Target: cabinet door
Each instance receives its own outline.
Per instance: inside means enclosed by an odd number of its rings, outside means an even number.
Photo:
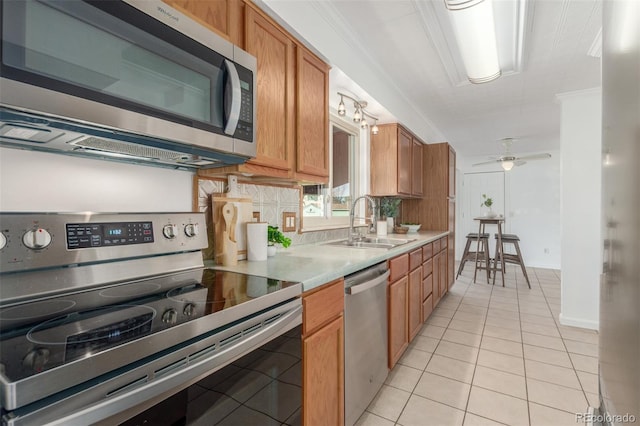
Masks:
[[[344,425],[344,357],[343,340],[344,332],[343,315],[337,318],[303,340],[303,425]]]
[[[432,269],[430,269],[431,272],[427,275],[425,275],[425,269],[423,266],[423,285],[422,296],[423,300],[425,299],[432,294],[433,290],[433,276]],[[423,318],[424,321],[427,318]]]
[[[447,270],[447,258],[448,256],[446,248],[445,250],[441,251],[439,261],[439,287],[440,291],[439,294],[440,298],[446,294],[447,290],[448,275]]]
[[[432,292],[433,296],[433,307],[435,308],[441,297],[440,292],[440,261],[441,253],[437,252],[432,258],[433,262],[433,273],[432,271],[433,279],[433,288]]]
[[[327,65],[306,49],[298,45],[297,50],[297,98],[296,102],[297,110],[296,153],[296,172],[298,180],[305,180],[323,183],[328,182],[329,170],[329,162],[328,113],[329,109],[328,100],[328,85],[329,77]]]
[[[408,287],[409,285],[408,316],[409,338],[409,342],[414,338],[421,329],[422,321],[422,313],[421,315],[423,301],[422,292],[422,268],[420,267],[411,272],[409,275],[409,280]]]
[[[294,111],[293,85],[294,81],[295,66],[294,45],[291,39],[273,24],[250,7],[246,7],[245,21],[246,35],[246,50],[257,58],[257,103],[256,158],[249,161],[253,165],[264,166],[285,171],[282,177],[290,177],[287,173],[291,170],[293,161],[293,131],[295,122]]]
[[[456,154],[452,147],[449,146],[448,159],[448,197],[455,197],[456,191],[455,185],[456,181],[455,179],[456,163]]]
[[[412,141],[412,151],[411,155],[412,157],[411,180],[411,192],[413,196],[423,196],[423,163],[422,148],[423,144],[417,139],[413,138]]]
[[[423,303],[422,307],[423,313],[423,320],[425,321],[428,319],[431,314],[433,310],[433,296],[429,295]]]
[[[244,45],[243,41],[242,26],[243,28],[242,12],[243,4],[241,0],[162,0],[166,3],[188,16],[211,29],[233,43],[241,47]]]
[[[411,135],[401,128],[398,128],[398,162],[397,169],[398,193],[409,195],[411,194],[411,178],[412,180],[411,169],[412,164],[411,151],[413,142]]]
[[[456,204],[454,200],[450,200],[448,203],[449,227],[448,244],[447,251],[448,249],[448,259],[447,263],[448,279],[448,288],[450,289],[453,285],[455,281],[455,214]]]
[[[397,194],[397,174],[398,156],[397,143],[398,129],[397,125],[391,124],[379,126],[378,134],[370,133],[370,194],[376,196],[388,196]]]
[[[391,283],[388,288],[388,313],[389,317],[388,326],[388,356],[389,368],[393,368],[407,347],[408,343],[407,303],[408,301],[408,276],[404,277],[395,282]]]

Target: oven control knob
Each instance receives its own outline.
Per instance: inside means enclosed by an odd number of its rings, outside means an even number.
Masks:
[[[178,318],[178,314],[176,310],[172,308],[170,308],[165,311],[162,315],[162,322],[166,323],[167,324],[172,325],[176,324]]]
[[[177,226],[173,224],[168,224],[163,227],[163,235],[168,239],[174,239],[176,236],[177,230]]]
[[[6,246],[7,242],[6,236],[1,232],[0,233],[0,250],[2,249]]]
[[[42,348],[38,348],[33,350],[28,353],[23,360],[23,366],[35,372],[41,372],[49,360],[50,352],[48,349]]]
[[[186,236],[191,237],[197,236],[199,232],[198,225],[199,224],[187,224],[184,229]]]
[[[50,233],[46,230],[42,228],[38,228],[26,232],[23,236],[23,241],[24,245],[30,249],[34,250],[38,250],[46,248],[51,242],[52,238]]]
[[[195,313],[196,305],[192,303],[188,303],[184,308],[183,312],[185,316],[190,317],[194,315]]]

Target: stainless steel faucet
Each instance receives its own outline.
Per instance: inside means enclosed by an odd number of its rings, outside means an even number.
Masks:
[[[354,213],[355,207],[358,201],[363,198],[369,200],[370,207],[374,216],[374,220],[372,220],[372,229],[376,230],[375,229],[376,224],[375,221],[375,217],[377,217],[377,212],[376,201],[371,197],[367,195],[362,196],[358,197],[353,201],[350,211],[349,217],[350,223],[349,227],[348,240],[349,243],[353,242],[354,230]]]

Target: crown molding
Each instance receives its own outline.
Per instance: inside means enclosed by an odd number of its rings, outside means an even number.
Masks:
[[[413,114],[417,116],[425,123],[432,134],[430,136],[440,139],[444,139],[443,135],[428,117],[423,114],[420,108],[406,96],[402,90],[395,83],[394,78],[387,73],[378,61],[371,57],[366,46],[359,42],[360,38],[358,34],[353,31],[351,26],[331,1],[306,1],[316,10],[317,16],[322,18],[346,44],[350,46],[352,56],[357,58],[370,72],[374,71],[379,80],[384,82],[384,84],[393,88],[397,97],[399,97],[404,104],[409,107]],[[398,116],[393,111],[389,111]]]

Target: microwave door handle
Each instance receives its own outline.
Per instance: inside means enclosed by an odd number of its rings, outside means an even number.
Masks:
[[[241,99],[242,95],[239,76],[235,64],[225,58],[224,62],[228,77],[225,89],[225,102],[228,98],[226,97],[230,95],[230,107],[227,111],[225,107],[226,123],[224,130],[224,134],[232,135],[235,133],[238,123],[240,115],[241,103]]]

